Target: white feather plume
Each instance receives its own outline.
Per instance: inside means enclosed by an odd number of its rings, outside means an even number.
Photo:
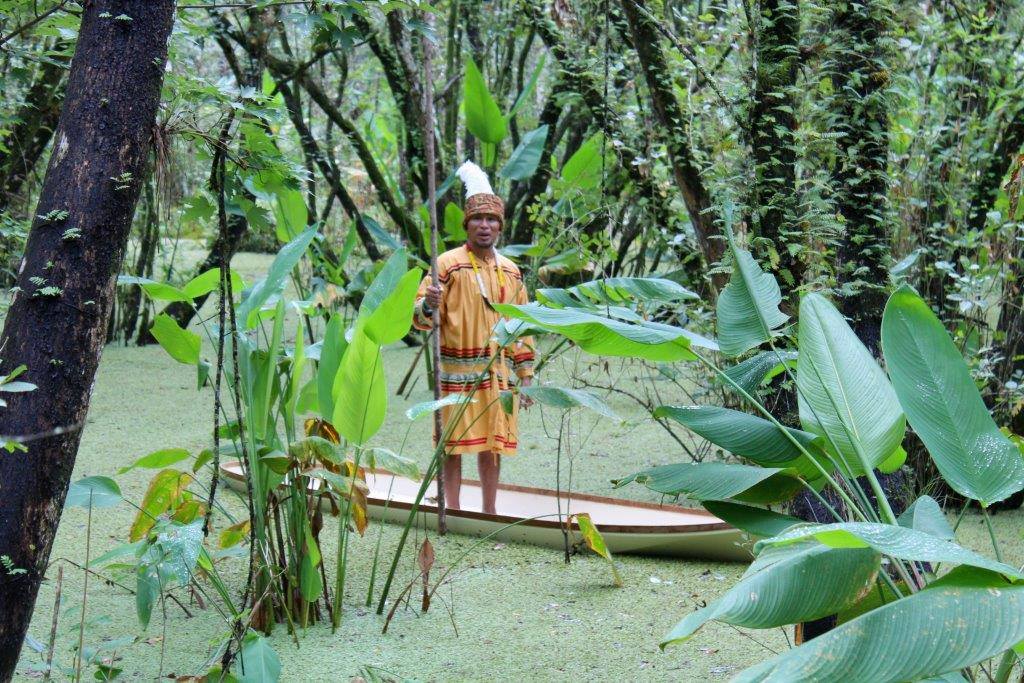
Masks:
[[[486,172],[474,163],[467,160],[457,169],[457,174],[464,184],[467,199],[471,196],[478,194],[494,194]]]

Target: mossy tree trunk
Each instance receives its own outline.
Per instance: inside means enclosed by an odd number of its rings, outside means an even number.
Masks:
[[[25,452],[0,457],[0,551],[26,573],[0,576],[0,681],[11,680],[46,567],[75,461],[114,296],[114,278],[119,271],[141,187],[139,180],[152,137],[174,11],[173,0],[94,0],[84,6],[77,47],[71,68],[65,102],[18,280],[20,289],[13,299],[2,331],[2,373],[26,365],[25,379],[38,385],[35,391],[11,395],[6,408],[0,409],[0,435],[31,436]],[[121,15],[131,16],[131,21],[113,19]]]
[[[840,134],[832,177],[833,200],[846,228],[837,251],[837,279],[841,295],[840,308],[864,344],[877,356],[880,348],[880,323],[888,291],[888,269],[891,257],[891,217],[888,198],[888,175],[891,36],[892,16],[888,0],[868,0],[863,2],[843,2],[835,6],[830,34],[831,54],[825,69],[831,80],[833,93],[829,100],[830,132]]]
[[[752,150],[754,176],[749,201],[753,233],[770,243],[767,261],[777,264],[775,269],[787,294],[803,283],[803,269],[804,234],[798,222],[798,203],[796,193],[796,89],[799,61],[800,14],[797,0],[761,0],[756,13],[754,83],[749,119],[749,134]]]

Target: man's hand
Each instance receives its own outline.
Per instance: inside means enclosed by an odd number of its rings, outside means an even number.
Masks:
[[[443,288],[437,285],[431,285],[427,287],[425,298],[428,307],[433,310],[439,310],[441,303],[441,299],[443,291]]]
[[[520,391],[519,393],[520,405],[521,409],[527,409],[533,405],[534,403],[533,399]],[[520,380],[520,388],[525,388],[530,386],[532,382],[532,378],[528,377],[525,377]]]

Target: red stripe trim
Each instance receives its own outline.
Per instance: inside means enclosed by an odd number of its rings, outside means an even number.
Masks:
[[[441,390],[459,393],[463,393],[473,389],[475,384],[474,382],[458,382],[454,383],[441,381]],[[491,380],[486,380],[476,387],[478,390],[485,390],[491,387]]]
[[[441,346],[440,350],[443,355],[462,357],[474,357],[482,355],[485,352],[489,352],[489,349],[481,347],[472,348],[462,348]]]

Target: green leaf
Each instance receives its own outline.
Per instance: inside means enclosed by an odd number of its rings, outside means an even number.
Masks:
[[[238,661],[234,668],[236,676],[241,683],[270,683],[278,681],[280,677],[281,665],[278,657],[267,639],[251,631],[244,638]]]
[[[528,100],[529,95],[532,93],[536,86],[538,78],[545,65],[547,54],[542,53],[529,79],[518,96],[509,113],[509,118],[515,116],[521,108]]]
[[[798,355],[796,351],[781,350],[777,351],[772,350],[761,352],[725,370],[724,374],[748,393],[754,394],[764,381],[783,369],[782,364],[783,362],[795,367]],[[725,385],[731,390],[735,389],[727,383]]]
[[[575,517],[584,541],[588,548],[606,560],[610,567],[613,577],[614,584],[618,587],[622,586],[623,582],[605,541],[590,517],[589,513],[578,513]]]
[[[849,522],[829,524],[811,524],[792,528],[777,536],[760,541],[755,547],[755,551],[767,546],[790,544],[813,538],[830,547],[843,548],[870,547],[886,555],[905,560],[957,564],[987,569],[1011,577],[1022,578],[1024,574],[1012,566],[989,559],[963,547],[919,530],[885,524],[862,522]]]
[[[209,293],[219,288],[220,276],[220,268],[212,268],[195,277],[187,283],[181,290],[183,295],[189,300],[193,300],[196,298]],[[241,277],[233,270],[229,270],[233,292],[237,293],[241,293],[244,287],[244,283]]]
[[[900,515],[897,521],[902,526],[926,533],[941,539],[954,541],[954,531],[937,502],[929,496],[925,495],[920,497]]]
[[[375,220],[369,216],[361,214],[360,219],[367,230],[373,238],[376,243],[385,250],[396,251],[402,248],[401,244],[392,234],[387,231]]]
[[[136,570],[136,610],[142,631],[147,628],[151,617],[153,606],[159,598],[161,590],[159,577],[155,567],[147,564],[140,564]]]
[[[155,319],[151,331],[152,335],[173,359],[183,364],[196,365],[200,359],[201,340],[198,335],[180,327],[175,320],[162,312]]]
[[[415,267],[403,275],[394,288],[373,312],[365,318],[365,332],[370,339],[383,346],[400,340],[408,333],[411,327],[417,291],[422,277],[422,271]]]
[[[595,189],[601,181],[602,171],[603,134],[599,131],[583,143],[562,167],[559,179],[554,185],[559,196],[563,197],[575,192],[584,192]]]
[[[448,202],[445,207],[443,222],[444,224],[444,235],[446,240],[452,242],[461,242],[466,240],[467,236],[463,224],[464,216],[464,212],[458,205],[453,202]]]
[[[256,326],[260,309],[271,297],[279,293],[283,289],[286,279],[302,258],[316,234],[316,228],[313,227],[300,234],[290,242],[282,247],[272,263],[265,279],[253,286],[248,296],[240,305],[238,309],[238,317],[246,330]]]
[[[585,307],[594,309],[608,305],[628,305],[639,302],[647,305],[653,303],[671,303],[699,298],[695,293],[673,281],[661,278],[645,278],[617,277],[591,281],[566,289],[538,289],[536,293],[537,301],[548,306],[559,308],[566,307]]]
[[[324,586],[319,570],[319,566],[321,562],[321,553],[308,525],[305,526],[305,549],[300,567],[299,583],[301,596],[308,602],[316,601],[322,594]]]
[[[423,477],[415,460],[399,455],[388,449],[379,447],[369,449],[365,452],[368,457],[369,467],[373,469],[381,469],[415,480],[419,480]]]
[[[375,275],[366,290],[360,305],[359,318],[367,318],[377,310],[384,302],[399,286],[407,271],[408,254],[405,249],[399,249],[392,254]]]
[[[473,59],[469,58],[466,64],[464,83],[463,105],[465,114],[466,126],[473,135],[483,142],[494,144],[500,143],[506,136],[508,132],[507,123],[494,99],[488,89],[483,77]]]
[[[762,508],[721,501],[702,501],[704,508],[727,523],[752,535],[764,538],[776,536],[797,524],[802,524],[803,520]]]
[[[166,301],[170,302],[179,301],[189,301],[189,298],[179,289],[169,284],[155,281],[147,278],[127,275],[119,275],[117,279],[117,285],[125,285],[138,284],[151,299],[158,301]]]
[[[160,472],[151,480],[132,525],[130,530],[129,539],[133,542],[144,538],[156,522],[158,517],[172,507],[192,480],[191,475],[174,469],[165,469]]]
[[[977,586],[964,583],[929,588],[871,611],[801,645],[744,671],[734,680],[744,683],[767,681],[908,681],[936,676],[981,662],[1006,650],[1024,638],[1024,585]]]
[[[578,310],[568,309],[553,309],[532,303],[524,305],[495,304],[495,309],[503,315],[528,322],[534,325],[565,336],[588,352],[597,355],[634,357],[657,361],[693,360],[696,356],[689,350],[690,340],[686,331],[680,328],[654,323],[630,324]]]
[[[185,459],[189,457],[189,453],[186,449],[178,448],[171,448],[156,451],[140,458],[133,463],[118,470],[118,474],[123,474],[135,468],[152,469],[160,469]]]
[[[844,472],[850,476],[863,475],[866,467],[874,468],[891,456],[901,444],[905,431],[905,418],[895,393],[884,373],[835,307],[819,294],[813,293],[805,296],[800,305],[799,336],[799,356],[797,376],[798,400],[801,422],[807,431],[827,437],[826,446]]]
[[[635,481],[658,493],[675,496],[683,495],[695,501],[733,499],[760,504],[781,501],[789,498],[801,488],[801,484],[790,470],[713,462],[705,463],[682,463],[663,465],[639,472],[613,482],[615,489]]]
[[[80,507],[107,508],[118,504],[122,499],[122,494],[116,482],[108,477],[100,476],[93,476],[80,479],[70,485],[65,501],[65,506]]]
[[[195,568],[202,548],[203,537],[203,520],[199,519],[189,524],[170,523],[163,527],[157,537],[157,544],[162,552],[160,562],[162,571],[172,574],[182,586],[188,585],[193,577]]]
[[[533,176],[540,162],[549,129],[548,125],[542,125],[537,129],[526,133],[522,138],[520,143],[513,152],[505,166],[498,172],[501,177],[512,180],[524,180]]]
[[[820,474],[818,470],[790,439],[769,421],[746,413],[716,406],[660,406],[652,412],[654,417],[672,419],[716,445],[735,455],[745,458],[763,466],[776,467],[795,467],[805,478],[814,479]],[[824,442],[821,437],[798,429],[785,428],[794,440],[812,453],[818,452]]]
[[[534,385],[520,388],[520,392],[531,398],[538,403],[561,410],[567,410],[579,407],[587,408],[603,416],[616,420],[622,419],[601,399],[587,391],[560,387]]]
[[[432,413],[446,406],[458,405],[464,402],[473,403],[477,401],[470,395],[458,394],[452,393],[440,399],[415,404],[406,410],[406,417],[414,421],[425,415]]]
[[[276,193],[276,201],[274,205],[274,211],[276,222],[276,235],[281,242],[287,242],[306,229],[308,221],[308,212],[303,192],[289,188],[283,188]]]
[[[339,312],[331,316],[326,326],[324,338],[317,370],[317,391],[320,414],[329,419],[333,418],[334,409],[333,386],[343,356],[347,348],[348,344],[344,337],[343,322],[343,317]]]
[[[810,543],[786,548],[774,548],[760,554],[738,582],[722,597],[706,607],[688,615],[661,641],[661,647],[685,641],[708,621],[714,620],[746,628],[773,628],[821,618],[835,613],[849,606],[874,582],[880,567],[880,555],[869,549],[835,549]]]
[[[726,204],[726,232],[733,257],[733,272],[729,283],[719,297],[717,305],[718,339],[721,352],[728,356],[737,356],[770,340],[775,336],[777,329],[789,319],[779,308],[782,298],[778,283],[772,275],[763,271],[750,253],[737,247],[731,226],[732,204]]]
[[[382,425],[386,414],[387,401],[382,359],[379,346],[366,335],[361,326],[357,326],[351,342],[345,352],[333,386],[335,401],[332,423],[341,435],[356,445],[362,445],[378,431]]]
[[[902,287],[891,296],[884,313],[882,324],[882,346],[895,390],[911,424],[931,455],[944,479],[959,493],[987,505],[1003,499],[1024,488],[1024,461],[1019,450],[998,428],[981,398],[964,360],[941,323],[923,300],[907,287]]]

